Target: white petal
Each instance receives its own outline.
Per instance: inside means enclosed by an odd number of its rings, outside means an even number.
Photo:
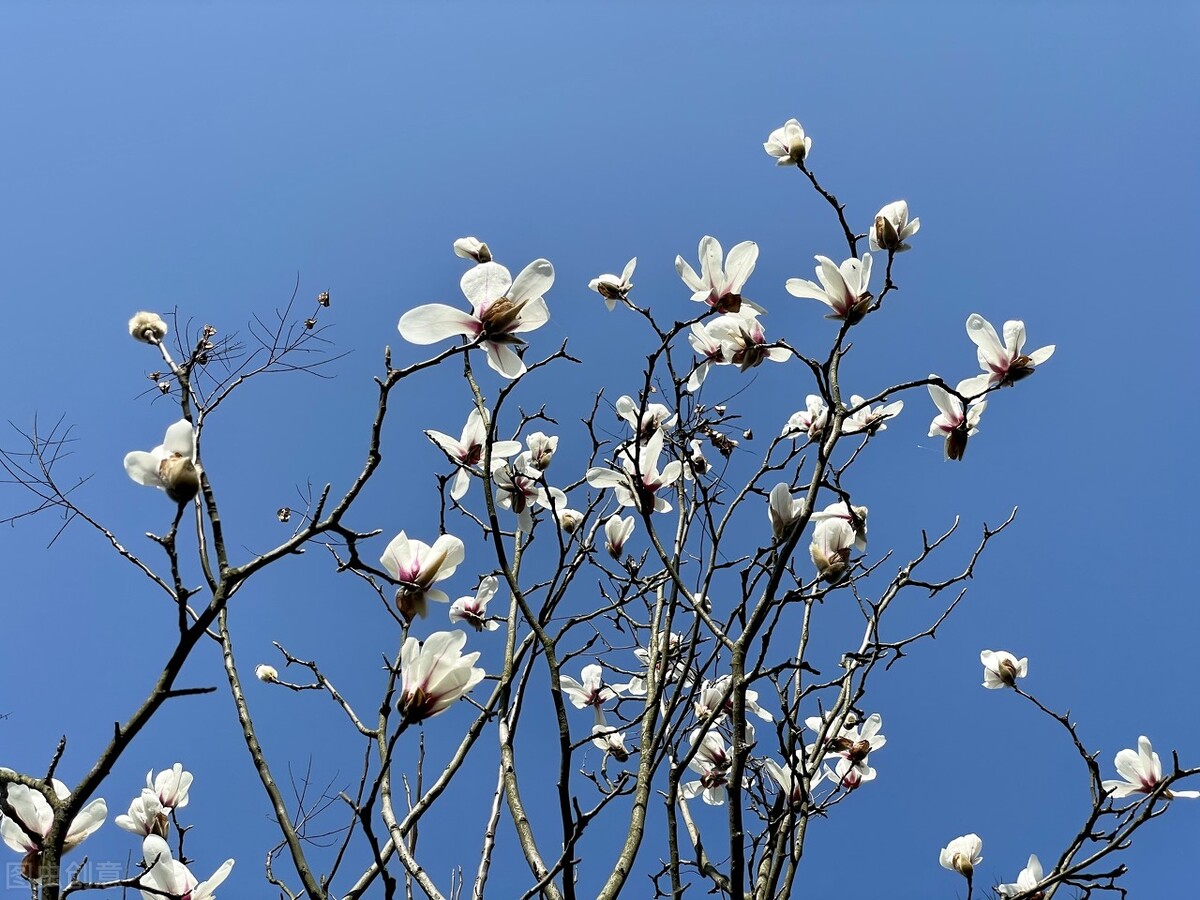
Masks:
[[[470,313],[442,304],[428,304],[413,309],[405,313],[398,322],[398,329],[402,337],[411,343],[422,345],[428,345],[455,336],[475,336],[481,329],[481,322]]]
[[[461,289],[477,313],[481,305],[505,296],[512,283],[511,275],[506,268],[496,262],[487,262],[473,267],[464,274],[460,282]]]
[[[126,455],[124,461],[124,467],[130,478],[139,484],[163,488],[163,483],[159,475],[159,461],[151,453],[143,451],[133,451]]]

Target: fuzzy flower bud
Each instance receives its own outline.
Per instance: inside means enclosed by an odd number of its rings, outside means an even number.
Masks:
[[[168,332],[168,327],[164,320],[156,313],[141,311],[136,314],[129,320],[128,327],[131,336],[136,340],[150,344],[158,344]]]
[[[278,672],[276,668],[267,664],[259,664],[255,670],[255,676],[261,681],[265,683],[278,683]]]
[[[480,264],[490,262],[493,258],[487,244],[480,241],[474,237],[464,237],[455,241],[453,245],[454,254],[461,258],[468,259]]]

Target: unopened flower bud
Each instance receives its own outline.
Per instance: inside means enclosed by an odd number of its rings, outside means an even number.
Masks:
[[[278,672],[276,668],[267,664],[259,664],[255,670],[255,676],[261,681],[265,683],[278,683]]]
[[[455,241],[453,245],[454,254],[461,258],[470,259],[480,264],[490,262],[493,258],[488,245],[473,237],[464,237]]]
[[[171,388],[169,381],[161,381],[157,383],[157,387],[160,391],[164,395],[169,393]]]
[[[317,301],[319,305],[326,308],[330,306],[330,295],[328,291],[323,291],[318,294]]]
[[[138,313],[129,320],[128,326],[130,334],[135,340],[150,344],[158,344],[168,332],[168,327],[164,320],[157,314],[152,312],[143,311]]]
[[[583,521],[583,514],[578,510],[567,508],[558,512],[559,520],[560,525],[563,531],[569,535],[574,534],[579,528]]]

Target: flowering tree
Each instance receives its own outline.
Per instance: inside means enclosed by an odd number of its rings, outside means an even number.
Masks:
[[[767,306],[746,296],[759,248],[746,240],[725,251],[712,235],[699,240],[698,266],[679,256],[680,301],[642,302],[635,289],[636,259],[589,282],[614,316],[622,340],[641,330],[646,366],[614,390],[588,396],[580,428],[560,428],[561,411],[520,407],[555,370],[579,362],[565,347],[539,347],[536,331],[549,320],[555,269],[545,258],[529,262],[514,277],[477,238],[456,240],[466,304],[420,304],[399,316],[404,359],[429,346],[432,354],[402,362],[387,349],[361,468],[345,487],[324,486],[302,510],[278,510],[293,533],[268,551],[247,554],[227,539],[220,481],[205,469],[206,425],[251,380],[312,365],[329,294],[307,316],[288,307],[248,354],[210,325],[196,330],[145,311],[129,320],[129,334],[159,354],[152,380],[179,408],[160,445],[124,458],[131,481],[163,491],[170,522],[145,553],[83,509],[58,474],[64,435],[30,431],[26,448],[3,455],[8,474],[36,496],[35,510],[59,510],[87,524],[162,595],[179,632],[156,681],[72,789],[54,777],[66,746],[61,742],[44,776],[0,769],[0,828],[34,894],[49,899],[84,890],[136,889],[145,897],[212,898],[234,860],[191,874],[180,819],[193,779],[182,764],[147,776],[145,788],[107,784],[112,768],[166,703],[209,689],[178,686],[184,662],[215,640],[242,736],[278,825],[281,843],[267,854],[266,879],[286,897],[418,896],[482,898],[504,864],[504,883],[543,898],[646,896],[681,897],[689,890],[757,900],[792,897],[799,889],[809,829],[828,816],[854,815],[852,794],[888,776],[884,718],[869,694],[894,663],[934,637],[962,601],[979,558],[1015,517],[983,527],[969,552],[944,571],[957,519],[905,559],[870,544],[867,506],[854,477],[875,456],[885,431],[904,428],[923,394],[947,460],[963,460],[988,405],[1053,357],[1053,345],[1026,354],[1024,322],[995,326],[973,312],[964,324],[981,372],[951,381],[912,372],[854,394],[843,380],[855,330],[881,327],[895,307],[897,256],[917,246],[920,224],[902,200],[885,204],[872,219],[849,213],[808,166],[813,141],[794,119],[769,135],[765,152],[808,181],[836,218],[834,256],[816,255],[816,277],[756,289],[825,305],[826,350],[810,356],[766,328]],[[387,660],[376,694],[366,705],[340,692],[319,661],[298,658],[285,647],[253,672],[273,692],[255,701],[287,705],[290,692],[319,692],[359,742],[357,787],[328,808],[333,844],[311,839],[312,808],[289,802],[255,726],[228,613],[247,584],[313,545],[327,548],[331,565],[387,612],[394,627],[365,637]],[[937,858],[974,891],[1015,899],[1119,891],[1123,866],[1110,858],[1175,799],[1200,796],[1177,785],[1200,769],[1164,764],[1146,737],[1116,754],[1112,780],[1074,722],[1027,692],[1028,660],[1005,650],[982,650],[983,688],[1011,691],[1060,727],[1091,787],[1075,835],[1049,855],[1033,854],[1011,884],[976,885],[984,843],[976,833],[948,840]],[[460,438],[429,428],[423,435],[442,453],[440,534],[416,534],[398,509],[396,521],[358,523],[361,497],[412,476],[384,466],[385,429],[403,389],[432,380],[462,425]],[[141,840],[140,862],[118,879],[91,883],[62,861],[108,818],[101,791],[125,791],[133,799],[113,823]],[[475,834],[462,834],[451,855],[417,842],[421,822],[456,815],[454,785],[483,771],[491,775]],[[756,394],[748,372],[766,363],[789,366],[806,386],[780,404]],[[922,594],[938,601],[915,628],[894,615],[899,597]],[[751,414],[778,432],[751,454]],[[831,626],[824,609],[851,609],[853,629]],[[532,728],[551,739],[517,743]]]

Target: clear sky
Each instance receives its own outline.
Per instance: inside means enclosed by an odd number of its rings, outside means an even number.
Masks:
[[[795,172],[777,169],[760,147],[770,131],[795,116],[815,139],[810,163],[863,227],[882,204],[903,196],[924,227],[897,267],[900,297],[857,341],[851,371],[871,388],[936,372],[953,381],[976,370],[962,324],[968,313],[1027,322],[1031,347],[1056,343],[1054,360],[991,407],[962,464],[943,463],[937,441],[924,437],[934,408],[915,394],[857,476],[872,513],[872,550],[910,552],[922,527],[938,531],[960,513],[970,533],[1021,506],[1017,522],[981,563],[964,607],[934,643],[892,671],[868,705],[883,714],[889,743],[873,761],[880,777],[813,832],[805,895],[916,898],[962,895],[962,881],[937,868],[938,848],[965,831],[985,838],[981,882],[1012,881],[1031,851],[1052,858],[1087,810],[1086,780],[1059,734],[1010,695],[982,691],[978,650],[1006,648],[1030,657],[1029,688],[1056,709],[1069,707],[1109,777],[1113,755],[1145,734],[1187,766],[1200,764],[1195,639],[1200,623],[1188,560],[1195,544],[1194,346],[1199,322],[1189,290],[1197,186],[1199,13],[1189,4],[816,4],[603,4],[11,4],[0,7],[0,286],[6,326],[0,334],[2,417],[23,428],[63,417],[75,427],[70,472],[89,479],[76,498],[135,550],[157,559],[143,532],[166,528],[167,504],[125,477],[122,455],[153,446],[177,413],[147,390],[154,357],[128,340],[123,324],[136,309],[172,310],[230,333],[288,301],[331,291],[328,337],[349,356],[331,365],[331,381],[296,377],[249,389],[212,422],[205,459],[224,496],[233,545],[248,556],[284,536],[273,514],[308,482],[344,484],[360,464],[384,344],[405,361],[419,358],[395,333],[398,315],[421,302],[461,302],[453,239],[475,233],[513,270],[544,256],[557,267],[542,347],[566,338],[586,363],[525,404],[549,403],[569,442],[583,396],[636,391],[638,352],[586,282],[637,255],[641,302],[693,314],[672,264],[704,235],[758,242],[762,254],[748,293],[770,310],[768,329],[814,350],[833,333],[813,308],[783,293],[786,277],[811,277],[813,254],[838,255],[837,225]],[[60,734],[69,736],[60,775],[71,783],[140,698],[171,645],[173,614],[91,531],[74,524],[47,550],[60,523],[44,517],[2,531],[0,764],[42,772]],[[219,694],[174,703],[124,757],[104,789],[111,820],[86,846],[93,860],[125,860],[137,843],[110,823],[135,794],[143,772],[181,761],[196,774],[188,848],[202,874],[235,855],[229,896],[258,896],[273,825],[226,699]],[[272,638],[315,658],[367,703],[386,619],[315,550],[251,583],[232,609],[243,665],[270,658]],[[404,395],[384,473],[356,520],[365,528],[430,534],[436,526],[434,453],[419,435],[427,427],[457,433],[468,409],[461,384],[439,375]],[[316,699],[252,685],[250,698],[270,752],[336,793],[354,776],[336,718]],[[1137,837],[1127,884],[1135,898],[1173,896],[1193,880],[1200,802],[1181,801]],[[795,365],[762,373],[749,415],[781,420],[802,406],[807,383]],[[478,854],[473,840],[424,859],[440,877]],[[189,684],[222,682],[215,644],[188,666]],[[488,795],[464,791],[454,801],[472,817]],[[5,516],[27,500],[7,485],[0,495]],[[467,721],[461,709],[430,722],[431,732]],[[453,837],[456,823],[445,818],[427,834]]]

